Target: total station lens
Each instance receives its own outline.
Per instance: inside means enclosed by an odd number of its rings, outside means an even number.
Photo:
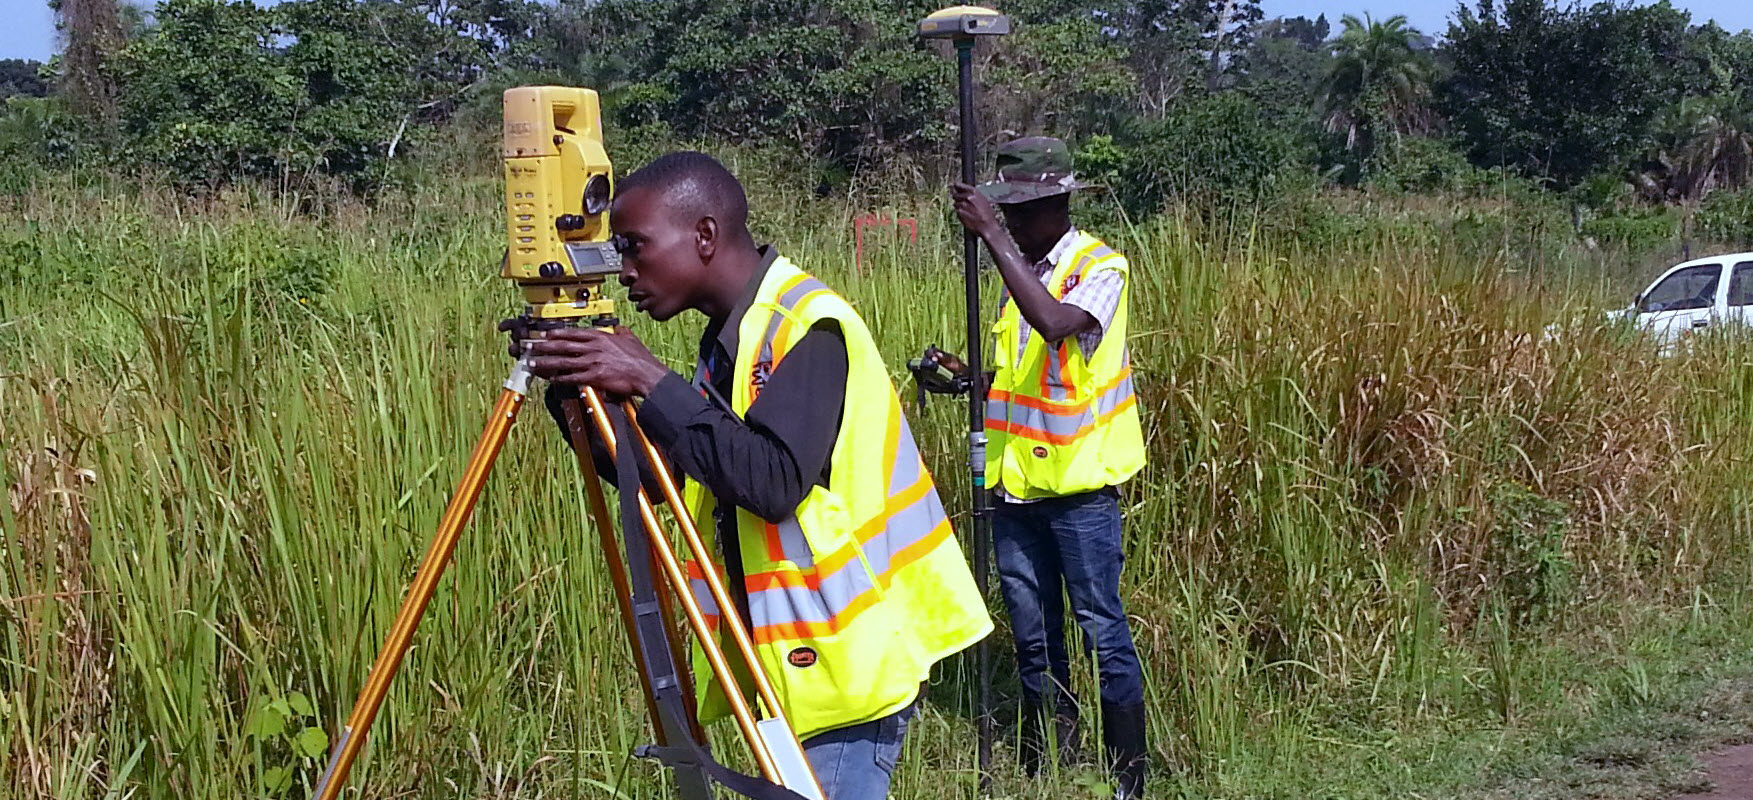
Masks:
[[[601,214],[608,209],[611,197],[611,186],[607,175],[599,174],[593,176],[588,180],[584,191],[583,206],[586,214],[593,215]]]

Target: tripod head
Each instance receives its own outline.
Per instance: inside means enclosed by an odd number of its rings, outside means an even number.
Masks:
[[[519,285],[528,304],[524,317],[543,322],[569,323],[581,319],[599,319],[613,316],[613,303],[602,290],[606,281],[620,271],[620,257],[613,244],[607,215],[613,190],[613,170],[603,143],[599,99],[594,90],[555,86],[532,86],[508,89],[504,94],[502,156],[504,162],[508,247],[501,275]]]

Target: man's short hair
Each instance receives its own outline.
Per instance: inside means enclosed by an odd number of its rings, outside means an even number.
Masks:
[[[748,199],[740,181],[719,161],[707,154],[694,151],[678,151],[661,156],[622,178],[615,189],[619,195],[638,189],[653,190],[662,197],[668,210],[677,216],[677,221],[690,226],[703,217],[712,216],[727,233],[747,237]]]

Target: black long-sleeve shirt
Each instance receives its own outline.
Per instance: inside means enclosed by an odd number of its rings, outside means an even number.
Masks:
[[[740,419],[727,405],[736,381],[748,379],[734,373],[740,325],[777,253],[771,246],[762,248],[764,260],[729,316],[704,330],[698,349],[705,372],[692,383],[673,372],[661,379],[641,407],[640,418],[648,437],[665,454],[672,468],[701,482],[719,501],[714,528],[727,571],[734,577],[728,586],[744,624],[752,626],[735,514],[726,513],[730,505],[745,508],[771,523],[787,520],[815,484],[826,485],[845,397],[849,360],[842,330],[833,322],[818,323],[799,339],[777,366],[755,365],[770,372],[758,395]],[[575,388],[550,385],[544,399],[562,434],[570,441],[561,401],[578,395]],[[589,427],[593,460],[601,476],[615,482],[615,464]],[[641,475],[649,497],[662,498],[649,474]],[[608,413],[619,417],[621,409],[608,405]]]
[[[738,330],[777,251],[770,246],[762,248],[764,261],[727,319],[707,326],[698,345],[706,374],[696,376],[694,384],[673,372],[659,382],[641,407],[640,420],[650,438],[665,454],[673,468],[701,482],[723,504],[744,508],[773,523],[789,518],[813,486],[826,483],[844,401],[848,363],[844,337],[837,324],[827,321],[812,328],[791,348],[776,369],[766,364],[771,371],[755,400],[740,419],[722,400],[709,399],[701,389],[708,387],[717,398],[730,398],[735,381],[749,378],[733,374]],[[545,400],[564,436],[566,428],[559,401],[577,395],[573,388],[550,386]],[[613,481],[614,465],[593,441],[593,453],[601,474]],[[731,542],[735,517],[727,514],[719,526],[720,542]]]

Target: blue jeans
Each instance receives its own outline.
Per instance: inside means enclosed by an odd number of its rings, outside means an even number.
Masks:
[[[1069,595],[1075,618],[1084,635],[1085,650],[1097,661],[1102,701],[1119,706],[1141,706],[1144,698],[1141,666],[1118,588],[1124,560],[1121,519],[1116,492],[1108,489],[1026,503],[996,502],[994,511],[993,540],[1001,591],[1011,619],[1021,682],[1026,698],[1040,703],[1051,691],[1053,703],[1070,696],[1070,668],[1064,640],[1064,595]]]
[[[908,724],[918,705],[916,701],[900,711],[873,721],[827,731],[812,737],[802,743],[805,754],[823,790],[826,800],[882,800],[887,797],[893,771],[901,754]]]

